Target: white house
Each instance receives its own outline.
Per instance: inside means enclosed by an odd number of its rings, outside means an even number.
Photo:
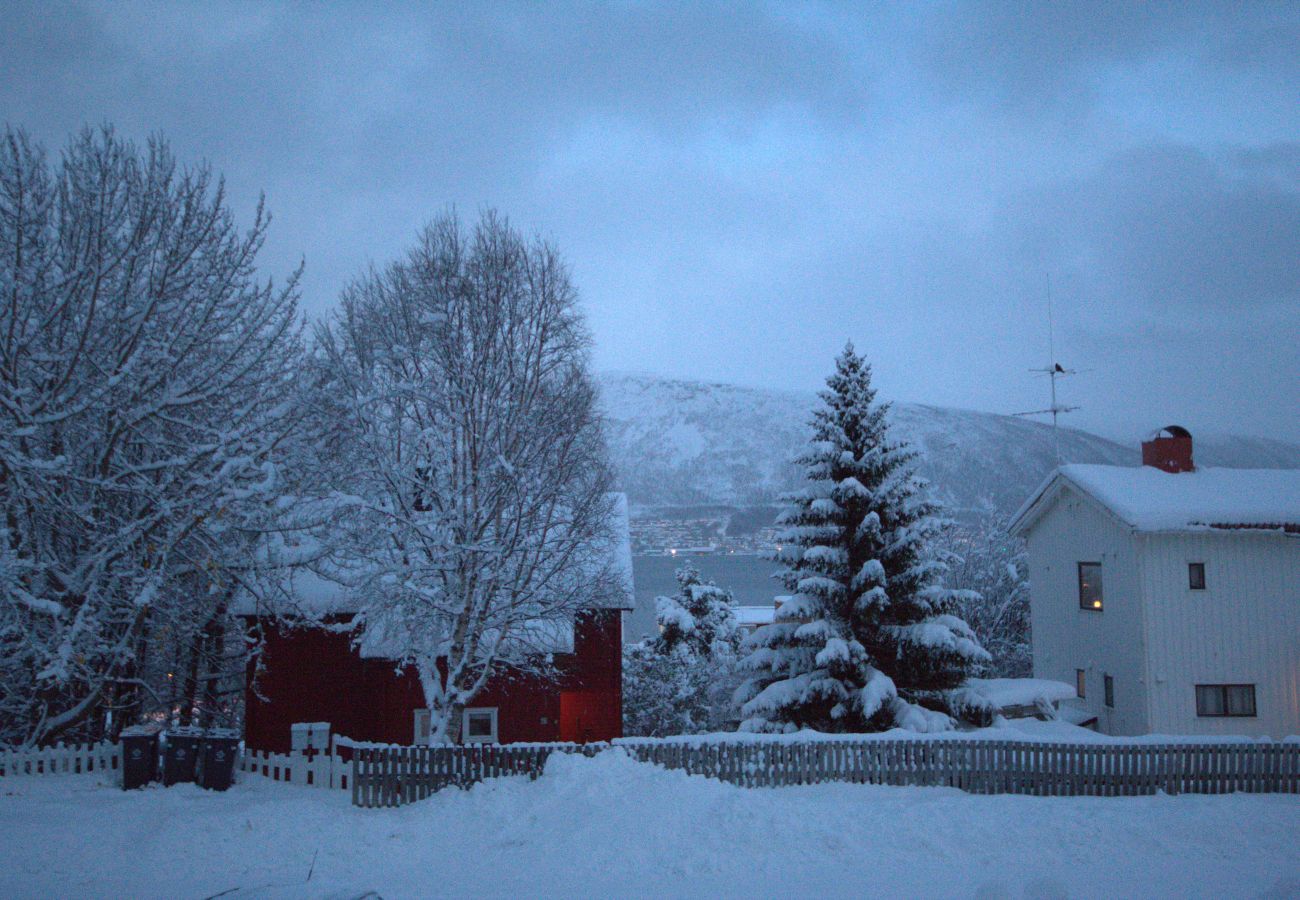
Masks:
[[[1190,434],[1173,425],[1144,446],[1142,468],[1066,464],[1050,475],[1013,518],[1012,530],[1028,539],[1034,676],[1076,684],[1077,706],[1106,734],[1243,734],[1281,737],[1300,734],[1300,470],[1237,470],[1193,467]]]

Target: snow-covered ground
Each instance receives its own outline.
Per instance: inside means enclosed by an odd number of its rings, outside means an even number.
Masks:
[[[615,750],[593,758],[556,756],[540,780],[502,779],[395,810],[354,809],[345,794],[248,778],[226,794],[208,793],[188,785],[126,793],[87,776],[0,780],[0,897],[212,897],[354,897],[371,890],[386,898],[441,896],[698,896],[1209,897],[1300,897],[1300,796],[1267,795],[1093,798],[980,797],[945,788],[899,788],[841,785],[749,790],[637,763]]]

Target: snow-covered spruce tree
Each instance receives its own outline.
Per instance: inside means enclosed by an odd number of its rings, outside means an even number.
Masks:
[[[676,571],[680,594],[655,598],[659,635],[631,646],[624,652],[624,728],[628,735],[662,736],[718,730],[726,721],[729,711],[729,687],[740,642],[731,592],[703,580],[697,568],[687,564]]]
[[[218,182],[205,167],[181,169],[160,138],[141,151],[106,128],[77,136],[54,165],[23,133],[8,129],[0,140],[0,640],[0,743],[25,745],[98,738],[145,712],[173,713],[174,707],[217,697],[223,672],[240,669],[239,645],[225,642],[227,599],[238,574],[230,569],[254,540],[247,529],[276,498],[280,442],[296,421],[292,399],[301,352],[295,276],[279,290],[256,276],[255,262],[268,222],[260,207],[247,231],[237,227]]]
[[[576,613],[614,594],[620,575],[609,565],[612,515],[611,473],[588,362],[589,337],[567,269],[554,247],[526,238],[490,211],[468,232],[453,214],[431,222],[405,258],[362,276],[345,290],[339,310],[319,331],[313,367],[314,416],[330,449],[316,477],[322,503],[331,513],[314,538],[327,553],[317,568],[346,587],[360,607],[361,638],[389,659],[416,667],[431,714],[434,741],[458,741],[462,711],[497,670],[545,674],[546,652]]]
[[[793,505],[780,519],[785,526],[775,558],[789,566],[780,576],[791,595],[778,609],[774,623],[759,630],[749,641],[752,651],[741,664],[755,674],[736,694],[744,718],[742,730],[778,732],[807,728],[836,732],[875,731],[895,726],[924,731],[951,728],[948,696],[987,655],[966,623],[953,614],[955,598],[940,582],[944,568],[929,546],[942,526],[912,469],[913,451],[888,436],[886,404],[876,403],[869,364],[848,345],[838,359],[812,419],[813,436],[809,451],[802,459],[810,486],[788,499]]]

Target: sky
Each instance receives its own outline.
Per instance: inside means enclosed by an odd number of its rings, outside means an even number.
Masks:
[[[847,338],[870,359],[883,397],[1011,414],[1048,405],[1047,382],[1028,371],[1049,361],[1048,295],[1057,361],[1081,371],[1060,383],[1062,401],[1080,406],[1065,422],[1126,440],[1166,424],[1300,441],[1300,3],[597,4],[67,4],[7,2],[0,6],[0,120],[26,130],[55,153],[79,127],[108,122],[132,140],[162,132],[182,161],[205,161],[225,176],[234,210],[247,222],[261,193],[275,218],[260,260],[264,272],[281,278],[304,260],[303,307],[311,317],[327,315],[352,276],[400,256],[426,221],[453,208],[470,221],[489,206],[556,244],[569,262],[594,335],[594,367],[777,388],[818,387]]]

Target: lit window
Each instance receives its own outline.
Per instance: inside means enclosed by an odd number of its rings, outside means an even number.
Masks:
[[[1106,707],[1115,708],[1114,689],[1114,681],[1112,676],[1108,675],[1104,675],[1104,702]]]
[[[1213,685],[1196,685],[1196,698],[1197,716],[1202,717],[1256,717],[1255,686],[1252,684],[1215,684]]]
[[[1102,567],[1100,562],[1078,562],[1078,579],[1079,605],[1082,610],[1101,611],[1103,607]]]
[[[473,708],[464,710],[463,727],[463,743],[496,743],[498,739],[497,733],[498,717],[497,708]]]
[[[1188,571],[1189,589],[1194,590],[1202,590],[1206,589],[1206,581],[1205,564],[1201,562],[1188,563]]]
[[[1082,669],[1076,669],[1076,694],[1078,698],[1086,698],[1086,672]]]

